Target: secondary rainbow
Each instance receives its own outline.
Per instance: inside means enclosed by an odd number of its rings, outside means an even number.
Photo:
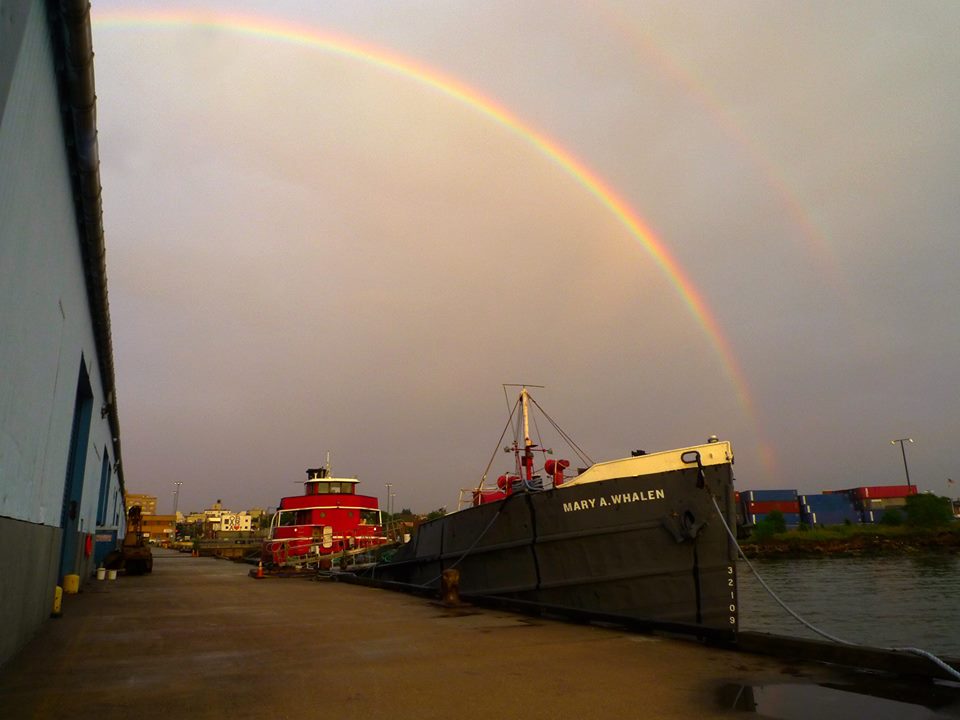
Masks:
[[[720,128],[742,156],[752,164],[758,174],[771,189],[793,223],[799,230],[820,270],[849,304],[849,289],[843,279],[836,257],[823,232],[801,204],[782,172],[777,171],[773,162],[747,134],[706,82],[676,55],[669,52],[663,44],[656,42],[644,25],[622,7],[609,2],[597,2],[591,10],[600,15],[612,34],[620,37],[646,61],[654,65],[660,74],[669,79],[700,107],[713,124]]]
[[[91,14],[94,29],[114,27],[184,27],[218,28],[254,38],[303,45],[362,62],[420,83],[470,107],[523,138],[551,161],[559,166],[615,215],[624,228],[636,239],[676,287],[687,308],[712,342],[741,405],[757,432],[763,462],[769,472],[773,465],[772,450],[763,442],[754,404],[746,382],[735,356],[718,323],[695,286],[662,242],[630,206],[592,170],[555,142],[482,93],[452,77],[384,48],[333,33],[260,16],[234,13],[225,14],[182,9],[111,9]]]

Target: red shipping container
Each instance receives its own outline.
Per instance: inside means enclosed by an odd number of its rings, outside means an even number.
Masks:
[[[799,501],[766,501],[762,502],[747,502],[747,514],[766,514],[775,510],[784,513],[799,513]]]
[[[892,486],[868,486],[855,488],[856,497],[861,499],[870,498],[890,498],[905,497],[918,494],[916,486],[898,485]]]

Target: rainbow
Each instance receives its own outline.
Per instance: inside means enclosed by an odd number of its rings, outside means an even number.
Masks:
[[[608,2],[597,2],[592,11],[599,14],[612,34],[618,35],[646,61],[655,65],[660,73],[668,78],[699,106],[706,116],[735,144],[740,155],[747,159],[772,191],[787,215],[800,232],[810,253],[824,276],[830,280],[835,290],[850,304],[838,261],[823,232],[804,208],[782,174],[775,171],[774,163],[759,148],[756,142],[750,139],[709,86],[676,56],[671,54],[651,37],[642,23],[632,16],[621,6]]]
[[[144,27],[178,28],[186,26],[227,30],[244,36],[300,45],[361,62],[419,83],[469,107],[525,140],[544,156],[561,168],[613,214],[630,235],[634,237],[677,289],[687,308],[713,344],[729,381],[737,393],[739,403],[755,428],[762,462],[770,472],[774,465],[772,448],[763,441],[753,400],[743,373],[718,322],[691,280],[658,237],[628,204],[599,176],[568,151],[500,105],[473,88],[448,75],[384,48],[333,33],[260,16],[234,13],[226,14],[174,8],[113,9],[91,13],[94,30],[103,28]]]

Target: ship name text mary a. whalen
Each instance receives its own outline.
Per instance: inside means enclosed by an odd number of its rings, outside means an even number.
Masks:
[[[573,512],[638,502],[645,502],[665,499],[665,492],[663,488],[641,491],[616,493],[596,498],[588,498],[581,500],[563,503],[563,512]]]

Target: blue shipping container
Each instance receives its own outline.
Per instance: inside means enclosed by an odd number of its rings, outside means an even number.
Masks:
[[[879,522],[884,515],[889,511],[898,511],[903,518],[902,508],[888,508],[870,511],[872,510],[865,510],[861,512],[862,523],[874,523]]]
[[[783,513],[784,522],[787,527],[795,527],[799,525],[800,521],[800,513]],[[753,514],[747,516],[749,526],[750,525],[754,525],[763,520],[768,516],[765,514]]]
[[[848,519],[852,523],[861,523],[860,515],[851,510],[849,513],[833,511],[818,511],[805,513],[803,516],[804,521],[810,524],[827,526],[834,525],[844,525]]]
[[[813,508],[820,509],[841,509],[852,508],[852,503],[848,496],[840,494],[817,495],[806,495],[800,496],[800,502]]]

